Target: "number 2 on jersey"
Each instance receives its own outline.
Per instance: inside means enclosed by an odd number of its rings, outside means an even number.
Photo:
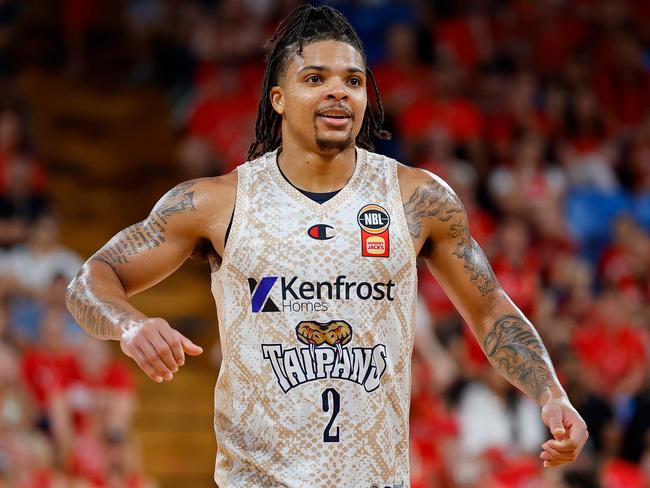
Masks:
[[[323,442],[339,442],[339,427],[337,426],[334,433],[332,433],[332,428],[336,417],[340,410],[340,395],[336,389],[332,388],[326,388],[322,394],[322,402],[323,412],[327,413],[331,411],[331,416],[323,434]]]

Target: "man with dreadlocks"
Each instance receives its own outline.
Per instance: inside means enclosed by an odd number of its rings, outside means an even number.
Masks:
[[[416,256],[422,256],[474,332],[494,368],[540,404],[542,417],[554,437],[543,444],[540,456],[547,467],[575,460],[587,438],[586,426],[567,398],[537,332],[502,290],[480,248],[470,235],[466,213],[455,193],[436,176],[373,153],[372,136],[384,138],[382,105],[359,39],[345,18],[333,8],[302,6],[283,21],[268,44],[268,55],[256,130],[248,161],[231,174],[182,183],[163,196],[145,220],[122,231],[90,258],[68,289],[67,304],[83,328],[99,338],[120,340],[122,350],[154,381],[171,380],[188,355],[200,354],[202,350],[160,318],[148,318],[130,304],[126,298],[157,283],[180,266],[196,249],[208,249],[223,350],[223,363],[215,389],[215,429],[218,442],[215,481],[221,487],[409,487],[408,425],[410,386],[410,357],[413,345],[416,290]],[[369,84],[376,98],[376,114],[366,98]]]

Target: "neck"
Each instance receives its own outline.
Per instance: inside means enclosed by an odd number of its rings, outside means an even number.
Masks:
[[[319,193],[335,191],[341,189],[351,177],[354,171],[356,162],[356,152],[354,144],[340,152],[330,153],[323,153],[311,150],[307,150],[294,144],[284,144],[278,154],[278,164],[283,173],[295,186],[304,190]]]

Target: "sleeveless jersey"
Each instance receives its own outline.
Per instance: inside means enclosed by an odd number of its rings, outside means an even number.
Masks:
[[[215,430],[218,447],[214,479],[219,487],[319,487],[404,488],[409,486],[409,431],[410,365],[414,334],[416,287],[416,257],[402,206],[395,160],[357,148],[355,171],[343,189],[324,204],[315,203],[288,182],[277,167],[277,150],[240,166],[234,216],[221,267],[212,276],[212,291],[217,305],[223,360],[215,391]]]

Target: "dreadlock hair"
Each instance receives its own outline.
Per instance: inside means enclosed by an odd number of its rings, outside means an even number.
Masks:
[[[318,41],[333,40],[344,42],[355,48],[361,55],[366,66],[366,73],[373,87],[377,109],[377,114],[372,109],[370,103],[367,104],[361,128],[355,142],[364,149],[373,150],[374,145],[371,139],[373,135],[384,140],[391,139],[391,134],[382,128],[384,120],[384,110],[374,76],[368,65],[361,41],[347,19],[337,10],[328,6],[315,7],[310,5],[303,5],[292,11],[280,24],[271,38],[265,43],[266,57],[266,66],[263,80],[261,100],[259,104],[255,130],[256,140],[251,145],[248,152],[248,160],[254,159],[267,152],[277,149],[281,144],[281,116],[273,108],[269,98],[269,93],[272,87],[278,84],[279,75],[287,68],[290,56],[295,48],[298,55],[302,54],[304,46]]]

